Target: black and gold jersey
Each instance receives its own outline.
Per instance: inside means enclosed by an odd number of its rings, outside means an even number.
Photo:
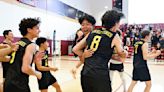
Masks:
[[[134,53],[133,64],[134,68],[148,67],[147,66],[147,62],[148,61],[144,60],[143,55],[142,47],[144,43],[144,41],[142,40],[135,42],[134,47]]]
[[[93,76],[97,75],[98,72],[98,74],[107,75],[108,73],[108,63],[111,58],[111,57],[113,53],[114,48],[111,45],[113,39],[116,33],[111,31],[104,28],[100,28],[102,29],[98,29],[94,30],[91,32],[86,40],[88,48],[88,49],[92,49],[94,52],[94,53],[91,57],[87,58],[85,58],[84,66],[83,69],[82,74],[85,75],[89,76]]]

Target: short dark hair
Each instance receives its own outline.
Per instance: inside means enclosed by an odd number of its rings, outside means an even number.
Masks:
[[[102,26],[106,28],[110,28],[109,29],[113,27],[114,25],[115,27],[115,24],[119,22],[121,19],[122,18],[124,17],[124,14],[116,11],[114,10],[109,10],[107,11],[106,11],[104,15],[103,15],[101,19],[102,23]]]
[[[34,42],[39,46],[43,43],[47,41],[47,39],[43,37],[41,37],[37,38],[38,39]]]
[[[93,25],[95,25],[96,21],[94,17],[90,15],[87,15],[80,17],[78,20],[81,25],[83,21],[86,20]]]
[[[4,30],[3,35],[6,39],[6,35],[8,35],[10,31],[11,32],[13,31],[10,30]]]
[[[20,32],[24,37],[27,33],[27,28],[32,28],[40,23],[40,22],[39,18],[26,18],[22,19],[19,25],[19,30]]]
[[[141,38],[145,38],[145,37],[150,35],[150,31],[146,30],[145,30],[141,32]]]

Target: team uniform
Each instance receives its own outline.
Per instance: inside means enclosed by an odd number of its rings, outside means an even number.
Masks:
[[[123,63],[115,60],[111,60],[110,67],[109,65],[110,70],[114,71],[123,72],[124,71],[124,67]]]
[[[147,64],[147,60],[144,60],[143,56],[142,47],[144,43],[144,41],[142,40],[139,41],[134,44],[135,49],[134,53],[133,66],[134,67],[133,71],[133,75],[132,79],[135,81],[150,81],[151,79],[149,71]]]
[[[3,72],[3,78],[6,78],[6,75],[8,70],[10,66],[10,63],[8,62],[2,62]],[[10,59],[12,57],[11,53],[7,56],[10,56]],[[7,44],[9,43],[3,42],[3,44]]]
[[[125,71],[124,70],[124,66],[122,62],[120,61],[115,60],[111,59],[110,62],[109,70],[121,72]],[[116,54],[115,49],[113,54]]]
[[[112,47],[111,46],[112,41],[116,33],[112,32],[111,31],[104,28],[101,29],[93,30],[89,35],[86,41],[87,43],[88,49],[92,49],[94,52],[94,53],[91,57],[87,58],[85,58],[85,60],[83,68],[81,72],[81,83],[83,91],[84,92],[111,92],[111,86],[109,74],[108,67],[108,63],[113,53],[114,48]]]
[[[19,46],[18,50],[15,52],[13,52],[13,57],[10,61],[10,63],[12,63],[9,68],[7,72],[7,74],[4,84],[4,92],[30,92],[30,89],[28,84],[29,80],[28,77],[30,76],[26,74],[21,71],[22,65],[23,60],[22,60],[25,53],[26,48],[29,44],[33,43],[31,41],[26,38],[21,38],[19,42],[18,41]]]
[[[50,72],[50,71],[39,71],[43,74],[42,75],[42,78],[40,80],[38,79],[39,88],[40,90],[44,89],[48,89],[48,86],[53,84],[53,83],[57,82],[56,78],[54,77],[53,76]],[[42,60],[42,66],[48,67],[48,51],[45,51],[45,54]],[[35,67],[37,71],[38,69],[39,72],[38,68],[37,70],[37,67]]]

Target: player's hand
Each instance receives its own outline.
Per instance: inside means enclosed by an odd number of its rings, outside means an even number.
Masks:
[[[44,54],[45,53],[40,51],[36,53],[34,57],[34,61],[36,62],[37,61],[41,61],[44,55]]]
[[[43,78],[42,77],[42,73],[38,71],[35,71],[35,76],[39,79]]]
[[[9,45],[5,44],[0,44],[0,49],[9,47]]]
[[[12,50],[13,51],[17,51],[19,47],[19,45],[14,43],[11,43],[9,44]]]
[[[85,50],[83,54],[84,57],[86,58],[91,57],[94,53],[95,52],[91,49],[87,50]]]
[[[77,69],[75,66],[71,71],[73,78],[76,79],[76,75]]]
[[[156,53],[156,49],[152,49],[152,53]]]
[[[122,58],[126,58],[128,55],[128,53],[125,49],[123,52],[118,55]]]
[[[51,70],[55,72],[58,70],[60,70],[56,67],[51,67]]]
[[[161,53],[161,51],[159,50],[156,51],[157,56],[159,56]]]

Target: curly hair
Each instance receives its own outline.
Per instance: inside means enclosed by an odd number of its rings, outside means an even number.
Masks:
[[[27,30],[28,28],[32,28],[40,23],[40,22],[39,18],[26,18],[22,19],[19,25],[19,30],[21,34],[21,35],[25,36],[27,34]]]

